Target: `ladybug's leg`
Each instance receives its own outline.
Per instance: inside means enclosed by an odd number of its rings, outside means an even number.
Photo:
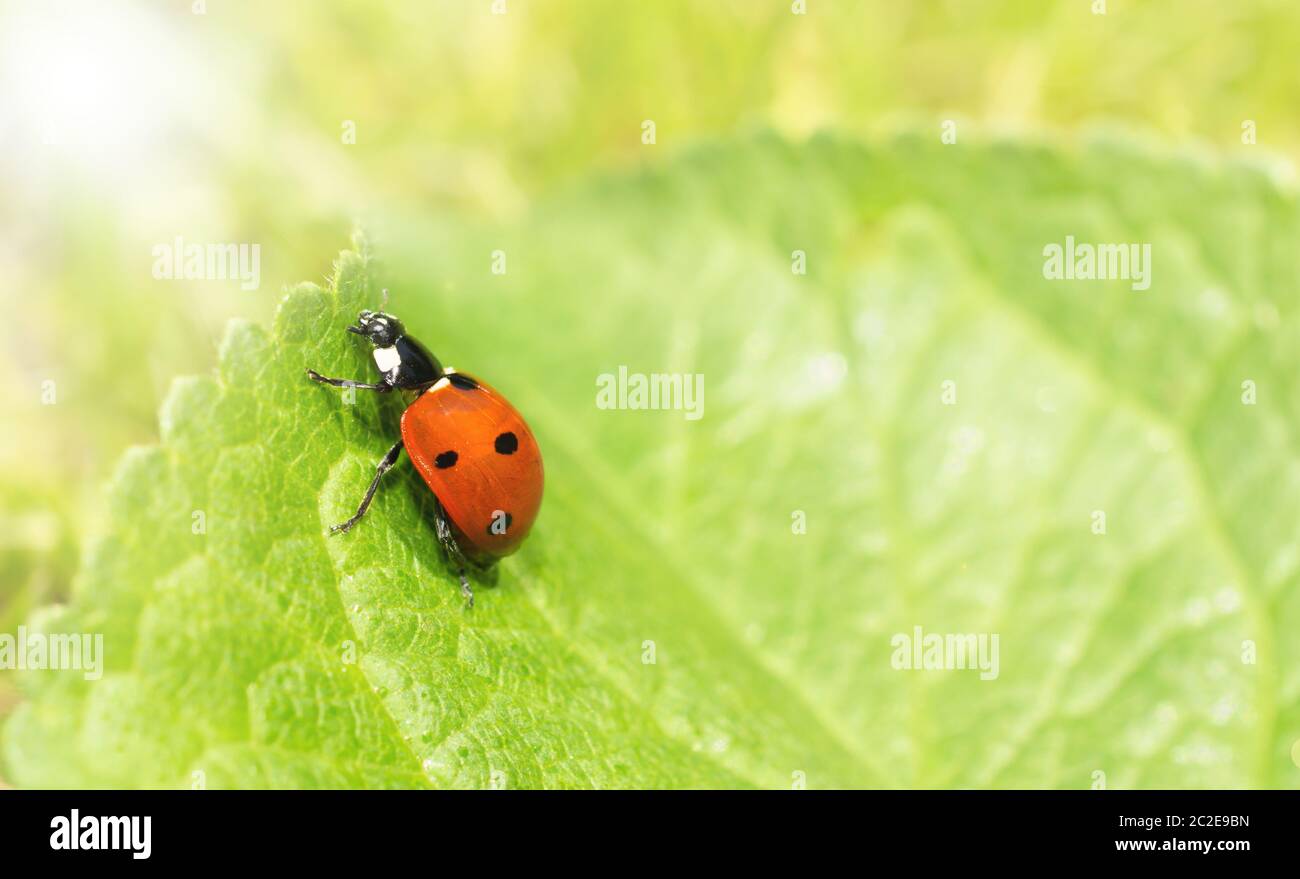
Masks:
[[[372,390],[382,393],[392,391],[392,386],[386,383],[368,383],[348,379],[332,378],[326,377],[311,369],[307,369],[307,373],[310,378],[317,382],[331,385],[336,387],[353,388]]]
[[[466,560],[455,540],[450,523],[442,506],[435,498],[436,511],[435,516],[435,524],[438,539],[444,550],[449,560],[457,569],[461,585],[461,590],[468,607],[472,608],[474,601],[473,592],[466,571]]]
[[[347,532],[360,520],[367,510],[383,476],[395,463],[403,448],[403,441],[399,440],[386,454],[376,467],[376,472],[363,499],[354,515],[345,522],[332,526],[330,532]]]

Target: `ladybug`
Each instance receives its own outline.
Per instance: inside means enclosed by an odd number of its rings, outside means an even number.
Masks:
[[[529,533],[540,506],[543,489],[543,461],[535,437],[518,411],[497,390],[469,375],[441,365],[437,358],[406,332],[402,322],[390,313],[363,310],[347,331],[365,337],[373,346],[372,357],[383,379],[374,383],[326,377],[309,368],[306,373],[313,381],[338,387],[363,389],[383,393],[409,390],[417,395],[401,416],[401,437],[378,463],[374,476],[354,516],[330,528],[331,533],[346,533],[363,518],[384,474],[394,466],[404,448],[435,497],[436,535],[450,562],[457,567],[463,594],[469,607],[473,607],[473,594],[466,572],[467,565],[485,573],[520,546]]]

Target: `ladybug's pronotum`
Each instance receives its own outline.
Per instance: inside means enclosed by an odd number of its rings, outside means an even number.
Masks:
[[[347,532],[363,517],[384,474],[394,465],[404,447],[435,498],[436,534],[450,561],[457,568],[465,600],[473,606],[473,593],[465,571],[468,564],[486,572],[499,560],[515,551],[527,536],[540,506],[544,480],[541,454],[531,430],[516,409],[490,386],[464,373],[442,366],[434,355],[406,333],[401,322],[390,313],[363,311],[347,331],[365,337],[374,345],[373,358],[383,378],[375,383],[325,377],[308,368],[310,379],[329,385],[377,391],[413,391],[418,395],[402,414],[400,438],[377,465],[375,474],[354,516],[331,528],[331,532]]]

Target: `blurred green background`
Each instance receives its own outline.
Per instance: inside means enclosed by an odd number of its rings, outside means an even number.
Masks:
[[[1090,0],[983,2],[807,0],[807,15],[792,15],[790,0],[664,0],[652,3],[558,0],[507,0],[503,15],[490,2],[170,2],[9,2],[0,7],[0,295],[4,315],[0,368],[0,631],[12,631],[33,606],[66,597],[87,538],[102,526],[100,487],[123,448],[157,439],[156,408],[173,375],[208,371],[227,318],[269,319],[284,284],[321,279],[355,223],[366,227],[381,257],[408,217],[464,217],[488,223],[515,219],[542,194],[584,175],[664,162],[694,142],[770,128],[795,141],[824,128],[864,140],[903,130],[937,134],[943,119],[959,120],[963,134],[1071,139],[1096,126],[1120,126],[1172,143],[1295,160],[1300,154],[1300,114],[1295,113],[1300,20],[1291,1],[1110,0],[1106,15],[1092,15]],[[154,280],[151,249],[180,235],[189,241],[255,242],[261,245],[261,288],[244,292],[234,283]],[[0,672],[0,717],[19,698]],[[1241,144],[1244,119],[1256,120],[1259,144]],[[640,142],[644,118],[658,126],[653,149]],[[54,381],[58,405],[42,405],[47,381]],[[355,123],[355,144],[342,136]]]

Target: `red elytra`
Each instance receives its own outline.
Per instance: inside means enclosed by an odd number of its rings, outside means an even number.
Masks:
[[[437,538],[458,573],[463,595],[472,608],[473,594],[465,568],[470,565],[485,571],[518,548],[530,531],[540,507],[544,480],[542,458],[535,437],[518,411],[495,389],[463,373],[443,368],[435,356],[408,334],[399,319],[388,313],[364,310],[348,331],[368,339],[374,347],[372,354],[383,380],[374,383],[325,376],[308,368],[311,380],[336,387],[366,389],[378,392],[411,391],[418,395],[401,417],[401,437],[377,465],[375,474],[354,516],[330,528],[332,533],[347,532],[363,518],[384,475],[396,462],[405,446],[419,473],[436,496],[435,519]]]
[[[533,434],[519,412],[491,386],[448,368],[444,377],[407,408],[401,418],[401,434],[413,464],[447,512],[462,550],[480,564],[511,555],[527,537],[540,508],[544,479],[542,457]]]

